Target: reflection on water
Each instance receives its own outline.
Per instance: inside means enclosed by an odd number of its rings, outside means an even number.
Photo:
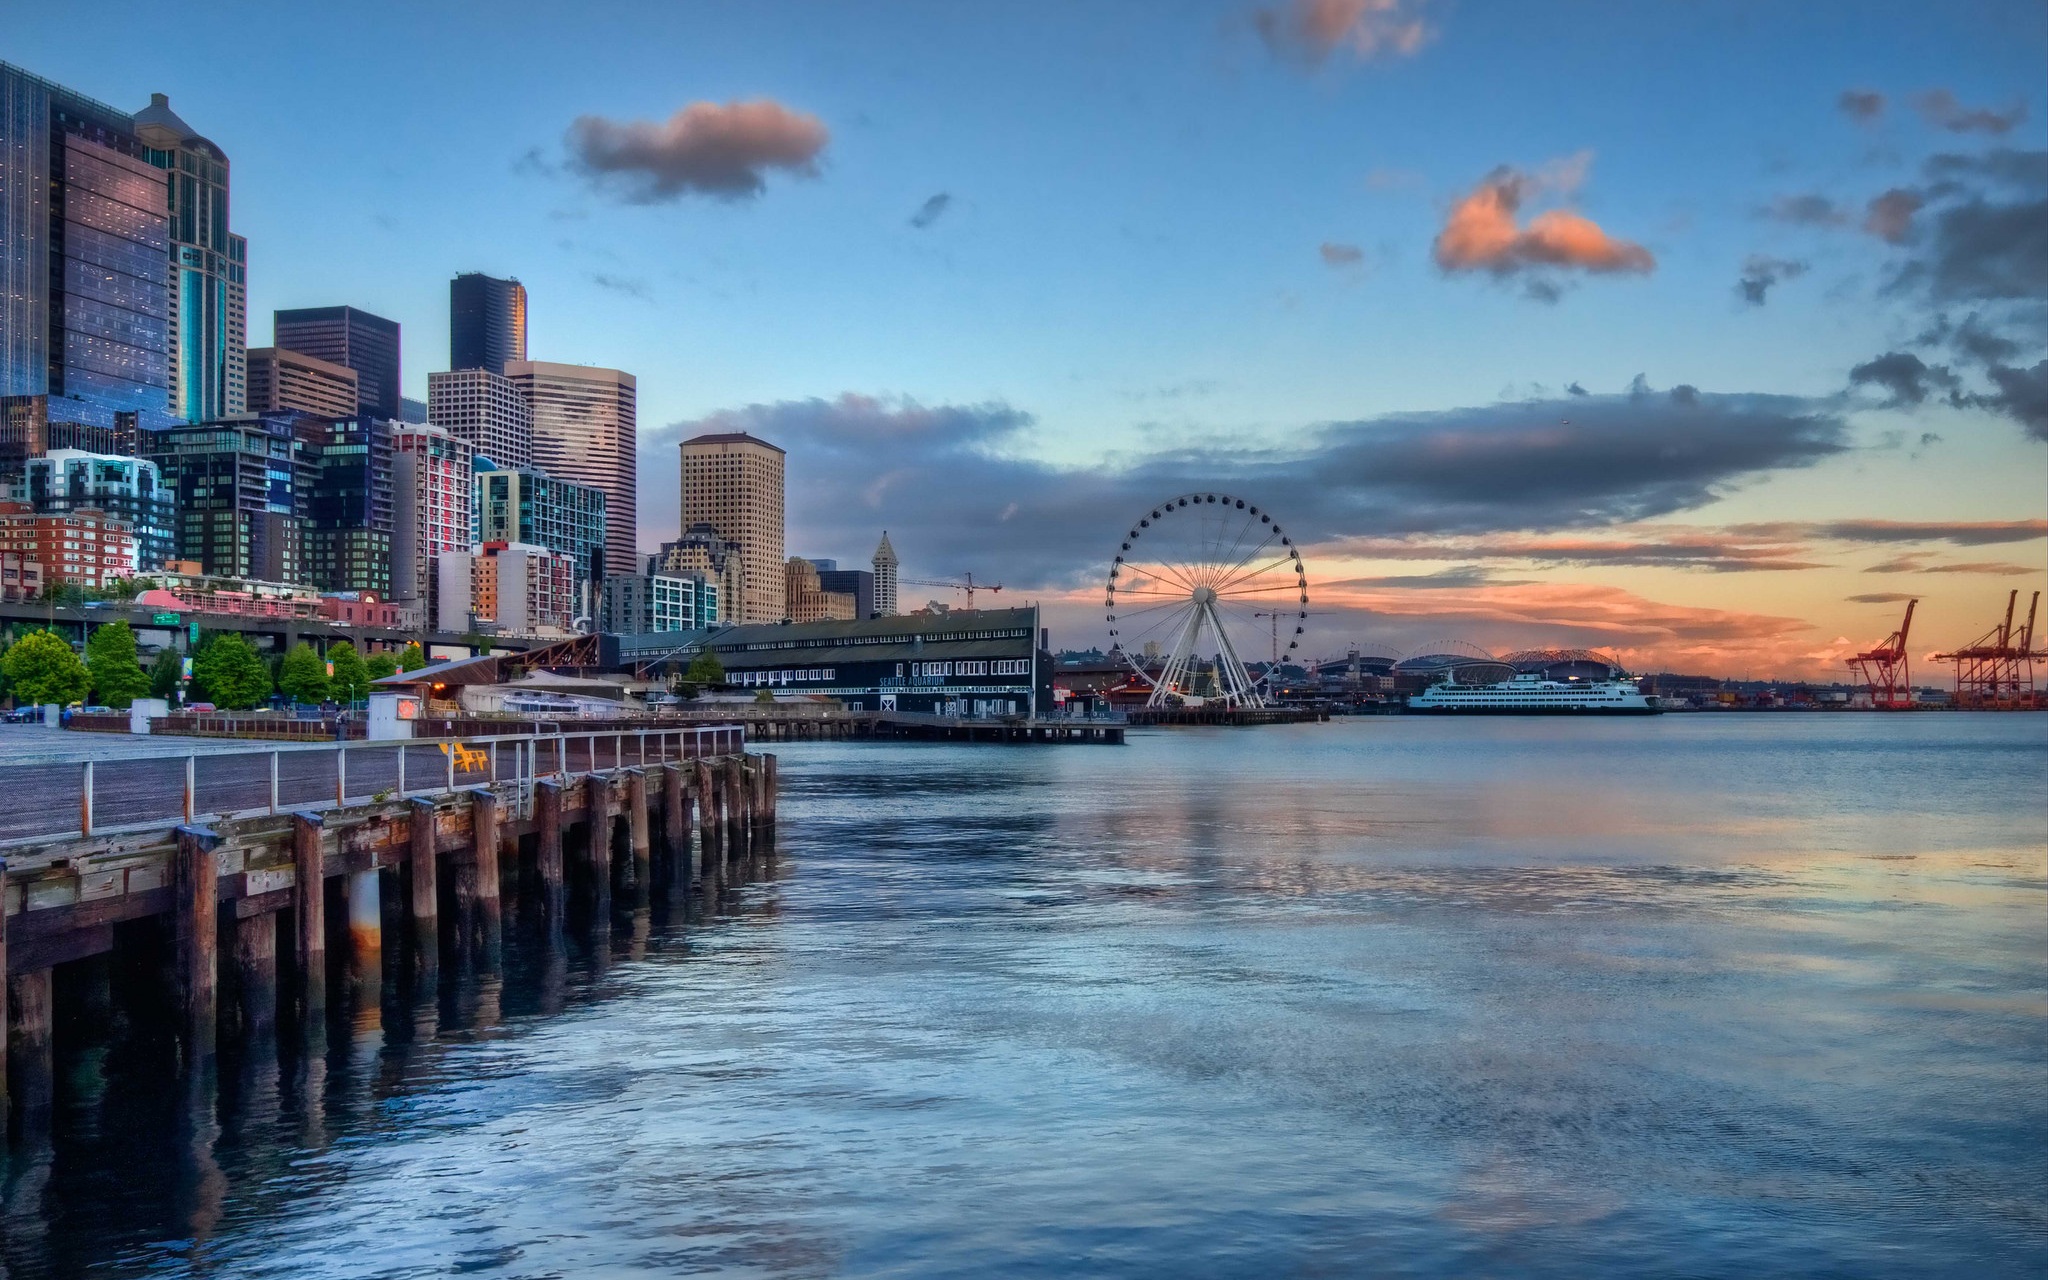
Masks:
[[[1141,735],[1119,748],[802,744],[784,748],[781,852],[686,919],[657,901],[560,954],[515,935],[503,976],[451,973],[429,999],[387,990],[382,1009],[341,1011],[323,1034],[221,1062],[217,1079],[175,1082],[123,1011],[122,975],[65,974],[59,1008],[102,1009],[63,1028],[59,1109],[47,1140],[17,1141],[4,1188],[6,1274],[483,1275],[896,1272],[1333,1273],[2040,1274],[2048,1248],[2048,716],[1692,716],[1602,725],[1401,720]]]

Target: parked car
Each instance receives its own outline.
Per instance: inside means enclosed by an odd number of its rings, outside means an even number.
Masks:
[[[28,723],[39,722],[42,717],[41,708],[36,706],[17,707],[5,714],[5,723]]]
[[[209,702],[196,702],[187,704],[184,710],[196,713],[213,713],[216,709],[215,705]]]
[[[114,709],[108,706],[96,705],[90,705],[79,708],[83,713],[92,714],[114,714]]]

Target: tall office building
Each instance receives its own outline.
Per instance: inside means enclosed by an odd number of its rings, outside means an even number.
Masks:
[[[523,469],[534,465],[533,409],[521,391],[506,377],[481,368],[429,373],[428,423],[443,428],[472,447],[476,454],[505,469]]]
[[[168,366],[170,412],[191,422],[242,414],[246,405],[244,363],[247,337],[246,240],[230,231],[229,161],[224,152],[189,126],[169,106],[167,96],[158,92],[133,119],[147,161],[163,172],[169,221]]]
[[[880,616],[894,616],[897,612],[897,591],[899,562],[885,530],[872,560],[873,578],[872,588],[873,612]]]
[[[48,421],[93,423],[118,411],[139,413],[150,426],[168,422],[170,235],[164,175],[151,164],[131,116],[5,63],[0,63],[0,396],[49,396]],[[58,400],[73,401],[79,408],[59,407]]]
[[[312,479],[309,456],[297,446],[300,424],[314,420],[298,413],[283,412],[193,424],[177,423],[165,429],[139,432],[137,453],[157,465],[164,486],[175,492],[179,514],[178,559],[198,561],[206,574],[284,583],[301,581],[301,499]]]
[[[296,410],[331,419],[357,416],[358,376],[351,368],[290,350],[271,347],[249,349],[246,354],[248,412],[260,413],[284,410]]]
[[[811,560],[817,571],[821,589],[826,592],[849,595],[854,601],[853,619],[866,619],[875,615],[875,576],[869,570],[840,570],[834,560]]]
[[[505,372],[533,409],[533,465],[551,475],[593,486],[605,492],[607,528],[604,573],[637,573],[637,379],[619,370],[531,361],[509,362]]]
[[[744,578],[741,545],[720,535],[711,525],[702,522],[688,527],[680,538],[663,543],[657,553],[647,558],[646,569],[648,576],[689,577],[706,583],[698,598],[700,625],[736,619],[724,611],[735,607],[742,594],[741,585]]]
[[[599,586],[606,575],[609,521],[609,496],[603,489],[530,470],[485,470],[476,474],[472,541],[479,543],[504,542],[542,547],[574,558],[575,583],[582,616],[590,616],[601,597]]]
[[[431,606],[436,600],[432,577],[442,551],[466,551],[473,544],[473,449],[443,428],[405,423],[392,432],[394,508],[391,599]]]
[[[784,450],[743,432],[705,434],[681,443],[681,523],[686,529],[700,523],[709,525],[719,535],[741,545],[742,572],[738,605],[727,609],[727,620],[741,623],[781,621],[788,617],[786,596],[785,459]]]
[[[450,289],[450,367],[455,370],[479,368],[503,375],[509,363],[527,360],[527,296],[523,286],[515,279],[498,279],[479,273],[464,273],[452,279]]]
[[[814,561],[793,556],[785,565],[785,597],[788,620],[795,623],[823,621],[852,621],[858,618],[856,598],[852,593],[826,590],[821,583],[821,573]]]
[[[276,311],[274,315],[273,345],[348,367],[358,374],[357,414],[392,420],[401,418],[400,324],[350,306],[327,307]]]
[[[392,426],[385,419],[363,416],[331,421],[310,417],[299,418],[296,443],[304,464],[296,506],[302,529],[301,572],[304,580],[324,591],[373,591],[387,598],[391,594],[394,505]]]

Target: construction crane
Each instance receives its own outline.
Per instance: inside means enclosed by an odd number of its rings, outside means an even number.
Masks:
[[[1974,642],[1950,653],[1934,655],[1936,661],[1956,664],[1956,704],[1983,709],[2015,709],[2032,707],[2037,701],[2033,669],[2034,662],[2048,659],[2048,651],[2034,650],[2034,629],[2042,593],[2034,591],[2024,626],[2015,634],[2014,621],[2018,591],[2011,591],[2002,621]]]
[[[972,573],[967,573],[960,581],[901,579],[900,585],[933,587],[960,590],[966,592],[966,607],[971,610],[975,607],[975,594],[977,590],[998,594],[1003,588],[1001,584],[977,584]]]
[[[1848,665],[1857,675],[1870,695],[1874,707],[1881,710],[1911,709],[1913,702],[1907,647],[1908,637],[1917,599],[1909,599],[1901,626],[1876,647],[1848,658]]]
[[[1278,642],[1278,621],[1283,618],[1304,618],[1308,615],[1304,610],[1295,609],[1284,611],[1256,611],[1251,615],[1255,618],[1271,619],[1271,630],[1272,646],[1271,659],[1272,667],[1277,669],[1280,661],[1280,652]]]

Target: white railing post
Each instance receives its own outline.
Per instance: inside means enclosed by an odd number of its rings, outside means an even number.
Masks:
[[[452,793],[455,788],[455,769],[457,741],[452,740],[446,744],[447,767],[446,776],[447,780],[446,791]]]
[[[336,758],[337,772],[336,803],[337,807],[345,806],[346,800],[346,757],[347,747],[337,747]]]
[[[269,780],[270,786],[269,809],[273,817],[279,812],[280,802],[280,751],[274,747],[269,754]]]
[[[194,820],[196,783],[196,753],[188,753],[185,763],[183,809],[184,821],[186,825],[191,825]]]
[[[490,781],[494,783],[499,780],[499,742],[494,738],[489,744],[489,759]]]
[[[83,771],[81,801],[81,834],[89,838],[93,833],[94,821],[94,761],[83,761]]]
[[[404,746],[400,744],[398,748],[397,763],[397,797],[401,802],[406,798],[407,794],[405,771],[406,751]]]

